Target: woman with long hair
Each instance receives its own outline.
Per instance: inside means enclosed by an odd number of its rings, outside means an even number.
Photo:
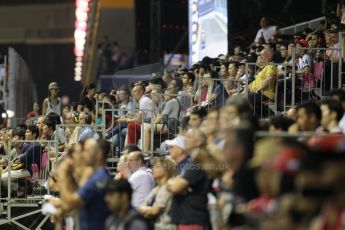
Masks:
[[[153,166],[153,175],[157,185],[148,195],[145,199],[145,203],[138,210],[145,218],[149,218],[155,221],[154,230],[175,230],[176,226],[172,224],[170,216],[170,211],[173,194],[167,190],[167,183],[168,179],[176,176],[176,168],[174,164],[170,159],[166,158],[159,158],[154,161]]]
[[[219,79],[217,72],[209,72],[203,76],[206,78],[207,86],[207,99],[205,105],[209,107],[210,106],[218,109],[224,105],[227,98],[228,98],[228,94],[223,84]]]
[[[89,112],[89,113],[95,110],[96,101],[94,97],[96,93],[96,85],[92,83],[86,86],[85,86],[81,94],[80,105],[84,106],[83,107],[84,112]]]
[[[48,97],[43,101],[42,110],[42,115],[47,115],[52,112],[57,114],[61,116],[62,111],[61,100],[58,96],[59,92],[59,87],[57,83],[55,82],[51,82],[48,87]]]

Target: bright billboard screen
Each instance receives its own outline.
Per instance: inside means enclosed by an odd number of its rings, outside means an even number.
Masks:
[[[190,65],[199,61],[205,56],[214,57],[218,56],[219,54],[223,54],[227,53],[228,45],[228,29],[227,4],[227,0],[189,0],[189,65]]]

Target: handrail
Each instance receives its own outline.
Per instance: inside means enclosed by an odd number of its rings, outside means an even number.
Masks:
[[[303,26],[307,26],[307,24],[310,29],[313,22],[314,23],[320,22],[326,20],[326,17],[324,16],[322,17],[321,17],[311,20],[303,22],[293,25],[286,27],[284,27],[278,30],[280,34],[285,34],[285,31],[288,31],[294,29],[294,33],[298,32],[297,31],[297,28]]]

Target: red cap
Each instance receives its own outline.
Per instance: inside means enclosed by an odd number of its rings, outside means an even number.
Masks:
[[[304,39],[300,39],[298,42],[298,44],[299,44],[304,47],[309,47],[309,46],[308,42]]]

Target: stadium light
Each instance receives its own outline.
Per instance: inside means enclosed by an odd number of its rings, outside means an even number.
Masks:
[[[87,27],[88,14],[90,10],[90,0],[77,0],[75,1],[76,5],[75,16],[76,16],[75,25],[74,37],[75,41],[74,54],[76,58],[75,61],[75,71],[74,80],[77,81],[81,81],[82,71],[83,60],[84,54],[86,41]]]

